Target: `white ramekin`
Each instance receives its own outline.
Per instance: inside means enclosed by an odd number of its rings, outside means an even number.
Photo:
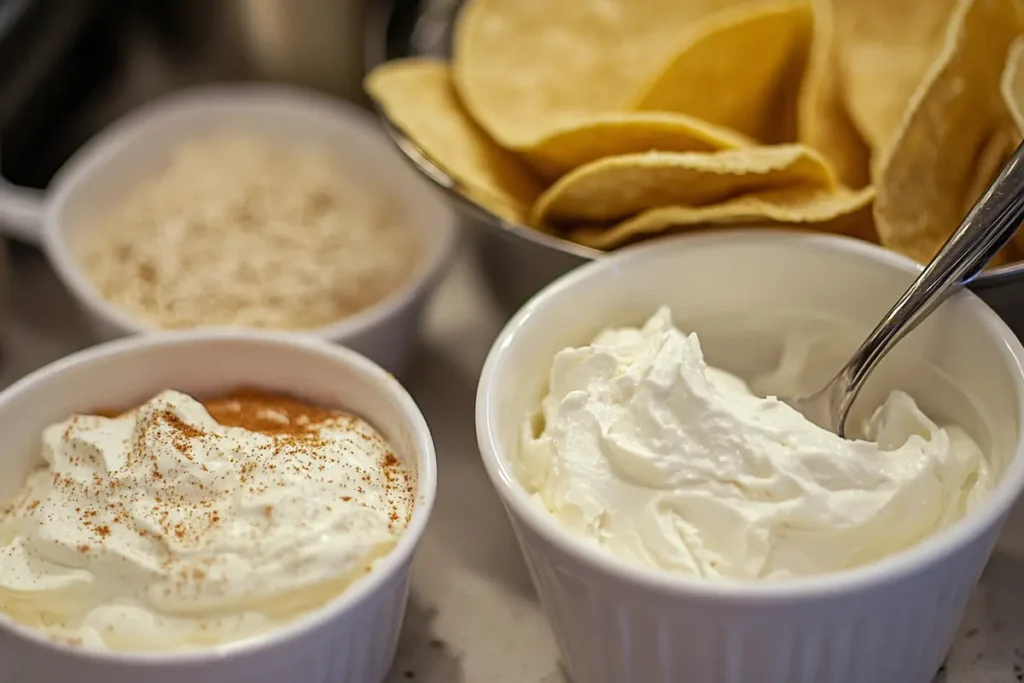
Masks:
[[[410,524],[394,550],[368,576],[312,614],[267,635],[217,648],[170,654],[114,654],[63,646],[0,615],[0,682],[75,681],[79,683],[320,683],[331,681],[378,683],[386,676],[395,652],[406,605],[410,563],[430,514],[436,491],[435,453],[428,426],[412,398],[391,375],[355,352],[314,339],[284,334],[210,330],[137,336],[101,345],[67,357],[30,374],[0,394],[0,500],[7,500],[18,490],[31,469],[40,464],[40,431],[76,411],[134,406],[163,389],[174,388],[191,394],[208,395],[243,386],[290,393],[311,401],[344,408],[367,419],[391,442],[398,456],[418,473],[416,505]]]
[[[852,329],[851,350],[920,270],[910,261],[869,244],[840,237],[764,231],[726,231],[655,242],[578,269],[549,286],[528,303],[503,329],[487,358],[478,389],[476,423],[484,464],[506,507],[570,675],[578,683],[929,683],[941,664],[1006,515],[1024,485],[1021,431],[1024,402],[1024,349],[998,317],[971,293],[958,293],[885,359],[868,389],[876,392],[895,385],[908,389],[933,416],[958,419],[985,448],[1001,479],[982,506],[954,526],[902,553],[858,569],[807,579],[757,584],[721,584],[628,566],[566,531],[517,483],[511,467],[524,415],[543,397],[551,359],[560,348],[588,342],[602,327],[641,323],[660,303],[672,307],[678,325],[701,333],[709,361],[726,369],[740,368],[760,352],[761,340],[750,332],[738,343],[715,345],[720,323],[775,315],[837,319]],[[964,393],[958,400],[926,389],[917,370],[935,366]]]
[[[424,308],[452,257],[457,237],[455,217],[442,199],[405,161],[387,138],[374,115],[349,102],[297,88],[270,84],[225,84],[192,88],[145,104],[111,125],[81,148],[60,170],[44,193],[0,183],[0,235],[14,236],[41,246],[60,279],[83,309],[98,341],[156,330],[105,300],[81,270],[75,254],[75,240],[140,179],[160,172],[183,143],[226,130],[256,134],[278,142],[311,145],[338,158],[342,165],[380,193],[384,201],[405,208],[401,213],[409,220],[410,239],[419,242],[419,262],[405,282],[385,299],[357,314],[308,333],[357,350],[394,372],[403,372],[414,348]]]

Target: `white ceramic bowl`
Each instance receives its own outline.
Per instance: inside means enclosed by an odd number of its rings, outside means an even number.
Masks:
[[[697,331],[710,364],[745,375],[771,362],[777,340],[758,333],[760,324],[782,319],[798,327],[835,318],[844,340],[838,356],[852,350],[920,270],[912,262],[872,245],[840,237],[760,231],[726,231],[650,243],[578,269],[549,286],[520,310],[498,337],[485,364],[478,391],[476,423],[484,464],[506,507],[570,675],[580,683],[930,683],[943,660],[1005,516],[1024,485],[1024,459],[1021,436],[1024,404],[1024,349],[998,317],[971,293],[958,293],[885,359],[867,388],[866,403],[893,386],[905,387],[934,418],[957,420],[981,443],[1001,479],[980,507],[954,526],[895,556],[846,572],[792,581],[754,584],[714,583],[626,565],[565,531],[518,483],[511,467],[524,415],[543,398],[550,361],[563,347],[587,343],[602,327],[641,324],[661,303],[670,306],[680,327]],[[835,359],[808,382],[820,382],[837,369]]]
[[[130,407],[169,387],[195,394],[209,394],[243,385],[290,393],[311,401],[344,408],[367,419],[389,440],[398,456],[417,473],[417,499],[409,526],[393,551],[379,562],[374,571],[317,611],[267,635],[211,649],[165,654],[119,654],[77,649],[59,644],[0,615],[0,680],[10,682],[75,681],[79,683],[267,683],[380,682],[385,676],[393,659],[405,609],[411,559],[429,518],[436,491],[435,453],[428,427],[412,398],[392,376],[368,360],[349,350],[299,335],[211,330],[159,333],[116,341],[73,354],[23,378],[0,394],[0,500],[7,500],[18,490],[32,468],[40,464],[40,431],[47,425],[66,418],[71,413],[101,406]]]
[[[83,273],[72,250],[76,239],[107,209],[143,178],[159,173],[183,143],[226,130],[244,131],[282,143],[311,144],[338,157],[341,164],[378,189],[390,202],[405,206],[413,238],[420,241],[420,259],[414,273],[393,293],[367,310],[309,333],[351,347],[396,373],[404,369],[412,349],[426,302],[442,277],[456,242],[455,218],[433,189],[412,170],[384,134],[374,116],[355,105],[327,96],[286,86],[238,84],[194,88],[151,102],[120,119],[83,146],[60,170],[44,194],[0,182],[0,233],[41,245],[57,274],[84,310],[99,341],[155,330],[106,301]]]

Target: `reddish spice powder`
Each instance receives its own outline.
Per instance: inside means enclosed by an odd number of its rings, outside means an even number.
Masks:
[[[317,427],[327,421],[345,417],[345,413],[312,405],[283,394],[270,393],[250,388],[240,388],[221,397],[203,401],[203,405],[214,419],[223,426],[238,427],[270,435],[285,435],[301,437],[320,432]]]

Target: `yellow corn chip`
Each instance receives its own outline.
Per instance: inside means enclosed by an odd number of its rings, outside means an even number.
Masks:
[[[923,263],[931,259],[962,219],[965,209],[975,198],[969,195],[977,190],[975,165],[996,132],[1009,126],[1009,115],[1000,95],[1000,80],[1010,45],[1021,30],[1014,0],[959,0],[942,53],[911,102],[910,109],[887,156],[881,161],[875,206],[876,227],[883,244]]]
[[[833,25],[832,0],[814,0],[814,36],[809,60],[799,95],[798,110],[798,141],[819,150],[832,165],[839,180],[849,187],[858,188],[868,184],[870,151],[852,122],[840,89],[838,56]]]
[[[556,131],[572,129],[596,115],[630,109],[640,87],[662,69],[683,42],[689,26],[709,14],[735,4],[738,0],[470,0],[462,9],[455,28],[453,74],[462,99],[473,118],[503,146],[512,149],[529,149]]]
[[[786,142],[793,140],[795,125],[792,116],[780,116],[788,107],[779,100],[795,95],[785,86],[801,69],[811,39],[812,19],[811,5],[805,0],[780,0],[731,7],[696,24],[672,60],[642,91],[635,105],[637,109],[680,112],[731,128],[767,143]]]
[[[608,157],[579,168],[563,177],[538,199],[531,214],[533,225],[616,221],[654,207],[679,205],[696,206],[722,201],[753,192],[793,187],[828,188],[835,186],[835,179],[825,161],[812,149],[799,145],[779,145],[709,153],[651,153]]]
[[[885,150],[899,126],[914,94],[923,82],[926,74],[941,52],[957,0],[832,0],[845,102],[850,110],[851,118],[872,150],[877,154]]]
[[[365,89],[391,122],[419,146],[425,156],[461,184],[473,199],[496,214],[514,222],[523,223],[531,206],[541,191],[541,184],[520,160],[494,143],[467,115],[458,98],[451,81],[448,66],[443,62],[426,59],[410,59],[387,63],[373,70],[365,80]]]
[[[572,240],[583,245],[605,250],[616,248],[641,238],[692,228],[733,224],[779,226],[810,229],[854,236],[876,242],[870,212],[874,191],[870,188],[853,191],[844,188],[828,189],[812,189],[798,188],[748,195],[717,204],[698,207],[673,206],[650,209],[614,226],[604,228],[594,227],[576,228],[569,233]]]
[[[755,144],[753,140],[733,131],[688,116],[655,112],[623,112],[595,116],[573,127],[555,131],[529,147],[519,150],[535,169],[545,177],[555,179],[576,168],[604,157],[655,150],[668,152],[713,151],[739,148]]]

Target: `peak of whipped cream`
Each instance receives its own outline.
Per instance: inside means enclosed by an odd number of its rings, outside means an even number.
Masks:
[[[549,391],[538,411],[525,420],[516,468],[519,480],[561,524],[627,562],[710,579],[765,580],[833,572],[867,563],[909,547],[960,518],[992,486],[988,466],[978,446],[957,426],[940,427],[922,413],[908,394],[895,390],[875,412],[866,428],[867,440],[846,440],[816,426],[776,397],[756,397],[741,379],[706,365],[698,337],[675,328],[668,308],[662,308],[641,327],[606,330],[584,347],[566,349],[556,355],[549,375]]]
[[[134,410],[114,418],[78,415],[47,428],[41,436],[44,467],[32,474],[19,496],[0,515],[0,608],[18,620],[70,641],[119,650],[173,649],[221,643],[265,631],[331,599],[392,548],[412,512],[414,489],[383,438],[363,419],[340,413],[302,434],[270,433],[220,425],[198,401],[177,391],[164,391]]]

